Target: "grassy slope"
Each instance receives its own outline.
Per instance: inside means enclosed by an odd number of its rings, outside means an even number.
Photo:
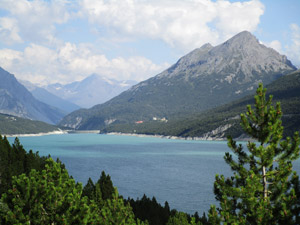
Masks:
[[[0,134],[33,134],[51,132],[59,129],[57,127],[40,121],[35,121],[18,117],[4,114],[0,114]]]
[[[142,124],[127,124],[110,126],[103,131],[106,132],[125,132],[134,133],[168,135],[186,137],[197,137],[202,136],[211,131],[221,126],[231,124],[232,126],[224,132],[222,132],[223,138],[230,134],[234,137],[238,137],[243,133],[238,123],[240,122],[239,117],[240,113],[245,112],[247,104],[254,104],[254,99],[252,95],[222,106],[202,113],[196,114],[187,118],[178,118],[168,122],[168,123],[159,122],[155,121]],[[267,93],[274,96],[273,101],[274,102],[280,101],[284,115],[282,119],[285,130],[285,135],[291,135],[295,131],[300,130],[300,70],[288,75],[282,77],[267,86]],[[221,134],[216,133],[214,137],[220,137]],[[210,136],[214,136],[211,133]]]

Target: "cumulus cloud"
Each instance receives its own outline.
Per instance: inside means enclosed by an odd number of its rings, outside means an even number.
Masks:
[[[19,0],[15,1],[7,0],[0,0],[0,8],[9,12],[10,21],[14,23],[6,28],[15,38],[10,41],[20,42],[20,35],[25,41],[36,42],[55,42],[55,24],[61,24],[66,22],[70,18],[70,14],[67,10],[67,6],[68,2],[63,0],[61,1],[56,0],[52,1],[35,0],[31,1],[25,0]]]
[[[260,16],[264,13],[264,5],[258,0],[251,0],[244,2],[231,2],[224,0],[215,1],[211,0],[151,0],[147,1],[141,0],[80,0],[76,1],[62,0],[29,0],[0,0],[0,8],[6,12],[5,17],[0,18],[0,42],[7,44],[23,43],[24,49],[18,51],[7,48],[0,50],[0,65],[20,78],[38,83],[48,83],[59,82],[64,83],[82,79],[92,73],[96,73],[119,80],[130,79],[141,81],[160,72],[169,65],[165,63],[158,65],[145,57],[132,55],[133,50],[128,56],[108,58],[102,51],[107,49],[95,49],[95,43],[88,44],[72,43],[67,40],[57,38],[58,25],[71,23],[73,19],[89,20],[91,33],[97,37],[99,41],[108,39],[113,42],[123,41],[128,42],[137,39],[154,39],[163,41],[181,52],[185,53],[208,42],[214,45],[218,44],[242,30],[254,31],[259,23]]]
[[[18,33],[19,33],[19,27],[17,26],[17,22],[14,18],[2,17],[4,18],[0,18],[0,40],[6,44],[11,45],[15,43],[21,43],[22,41],[22,40]]]
[[[264,43],[264,44],[287,56],[289,60],[291,60],[294,65],[299,68],[300,68],[300,27],[296,24],[291,24],[290,27],[289,35],[291,38],[290,43],[286,45],[282,46],[281,42],[278,40],[272,40],[274,41]]]
[[[40,45],[32,44],[26,48],[23,52],[7,49],[0,50],[0,64],[3,68],[16,75],[17,78],[25,80],[29,80],[34,83],[43,84],[56,83],[54,82],[66,83],[72,82],[76,80],[80,80],[93,73],[96,73],[109,78],[113,78],[117,80],[124,80],[131,79],[139,81],[143,80],[155,75],[170,65],[167,64],[157,65],[145,57],[136,57],[124,58],[120,57],[109,60],[105,55],[95,54],[92,50],[85,46],[77,46],[74,44],[66,43],[61,48],[55,49],[51,49]]]
[[[239,32],[245,30],[254,31],[259,23],[260,17],[264,12],[264,6],[260,1],[256,0],[245,2],[238,2],[230,3],[229,1],[221,0],[215,2],[210,0],[194,0],[150,1],[134,0],[112,1],[101,0],[97,1],[89,0],[84,0],[80,3],[82,7],[81,16],[87,16],[90,22],[102,26],[113,28],[118,32],[129,35],[160,39],[172,46],[180,47],[189,50],[208,42],[215,44],[219,43]]]
[[[265,44],[267,46],[272,48],[278,52],[281,53],[283,52],[281,42],[277,40],[274,40],[270,42],[262,43]]]

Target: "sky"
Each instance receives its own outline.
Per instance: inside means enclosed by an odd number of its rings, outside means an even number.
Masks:
[[[26,80],[39,85],[45,85],[58,82],[64,84],[81,80],[92,74],[97,74],[110,79],[142,81],[156,75],[173,64],[181,57],[208,42],[215,46],[225,41],[241,31],[248,30],[258,38],[261,43],[287,56],[295,66],[300,67],[300,0],[158,0],[0,0],[0,67],[15,75],[19,79]]]

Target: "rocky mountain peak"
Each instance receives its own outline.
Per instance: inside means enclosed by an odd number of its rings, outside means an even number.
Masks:
[[[263,45],[248,31],[243,31],[222,44],[214,47],[209,44],[205,44],[179,59],[176,64],[154,77],[140,83],[120,95],[101,105],[96,106],[91,109],[92,114],[81,111],[75,112],[71,115],[66,117],[62,124],[65,125],[75,124],[76,128],[84,129],[105,126],[105,120],[114,118],[115,123],[131,122],[145,120],[150,120],[154,117],[168,117],[169,119],[178,115],[185,115],[209,109],[253,93],[257,87],[258,83],[262,82],[266,85],[277,79],[285,74],[292,72],[296,69],[287,58],[274,50]],[[77,118],[82,118],[82,121],[87,121],[79,124]],[[85,116],[94,114],[95,117]]]
[[[272,72],[273,73],[282,74],[286,71],[291,71],[296,69],[287,58],[286,56],[280,54],[273,49],[267,47],[260,43],[256,37],[247,31],[244,31],[239,33],[225,42],[219,45],[214,47],[209,44],[206,44],[184,56],[173,66],[159,75],[158,78],[180,76],[186,79],[193,77],[205,76],[213,74],[219,74],[217,79],[222,80],[229,76],[234,77],[231,81],[235,80],[239,83],[251,82],[255,79],[260,80],[259,77],[253,77],[253,74],[259,74]],[[181,76],[188,73],[188,78],[187,75]]]
[[[198,49],[200,49],[204,51],[208,51],[214,47],[209,43],[207,43],[203,45]]]
[[[244,45],[255,44],[259,44],[259,42],[257,38],[252,34],[248,31],[242,31],[231,38],[224,43],[232,45]]]

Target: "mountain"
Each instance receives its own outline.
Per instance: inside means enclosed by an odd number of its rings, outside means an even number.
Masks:
[[[240,125],[240,114],[246,112],[246,106],[249,104],[253,106],[254,104],[254,98],[252,94],[241,99],[219,107],[187,117],[171,120],[166,123],[159,121],[153,121],[142,124],[119,124],[110,126],[104,129],[103,132],[118,132],[131,133],[135,132],[141,134],[154,134],[168,136],[193,137],[199,137],[205,139],[211,139],[226,138],[228,134],[234,137],[234,138],[243,137],[243,131]],[[290,74],[283,76],[266,86],[267,90],[267,96],[273,95],[273,103],[280,101],[283,114],[282,119],[285,133],[283,134],[286,136],[292,136],[295,131],[300,131],[300,69]]]
[[[81,81],[68,84],[64,85],[58,83],[49,85],[44,88],[51,93],[64,99],[74,103],[82,107],[87,108],[91,107],[97,104],[103,103],[107,101],[116,96],[122,92],[130,88],[134,84],[137,82],[133,81],[117,81],[112,79],[108,79],[99,75],[93,74]]]
[[[64,112],[66,114],[67,114],[74,111],[79,109],[80,107],[77,105],[69,101],[63,99],[51,93],[45,89],[37,86],[28,81],[18,81],[22,84],[29,90],[36,99],[49,105],[57,108]]]
[[[27,134],[32,134],[45,133],[59,131],[61,130],[57,127],[46,123],[45,122],[26,119],[14,116],[0,113],[0,134],[3,135]]]
[[[18,82],[14,76],[0,67],[0,81],[1,79],[0,88],[0,113],[8,114],[29,119],[38,120],[53,124],[57,124],[65,114],[58,109],[41,102],[34,98],[32,94],[21,84]]]
[[[59,123],[64,126],[69,126],[79,129],[101,129],[110,124],[125,123],[133,123],[136,121],[149,121],[156,117],[169,119],[184,115],[191,115],[195,113],[213,108],[240,98],[249,94],[253,94],[259,81],[268,84],[285,74],[292,72],[296,69],[288,59],[274,50],[263,45],[249,32],[245,31],[238,34],[227,41],[215,47],[207,44],[195,50],[178,60],[178,62],[166,70],[156,76],[138,84],[109,101],[103,104],[95,106],[87,110],[78,110],[68,115]]]

